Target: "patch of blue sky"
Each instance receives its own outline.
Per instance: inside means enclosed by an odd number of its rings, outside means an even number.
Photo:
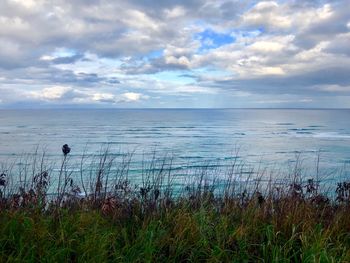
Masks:
[[[255,38],[260,36],[264,33],[264,29],[262,28],[256,28],[258,29],[250,30],[232,30],[230,33],[231,36],[236,40],[240,38]]]
[[[162,49],[158,50],[155,50],[151,52],[146,55],[145,54],[145,58],[149,59],[153,59],[157,58],[162,57],[163,53],[164,50]]]
[[[230,34],[226,33],[222,33],[216,32],[210,29],[207,29],[195,35],[195,39],[199,40],[201,44],[201,46],[198,52],[202,52],[206,50],[213,49],[229,44],[234,43],[235,41],[235,37],[234,37]]]
[[[251,37],[250,38],[256,37],[262,34],[263,32],[264,34],[264,29],[262,28],[258,28],[258,29],[250,31],[244,31],[240,34],[244,37],[249,37],[247,38]]]
[[[52,55],[57,58],[67,57],[71,57],[76,55],[78,54],[74,49],[62,48],[57,48],[53,53]]]
[[[143,54],[138,56],[134,56],[133,59],[135,61],[139,61],[139,63],[145,62],[159,58],[161,58],[163,55],[164,49],[160,49],[158,50],[154,50],[150,52],[146,53],[148,54]]]
[[[203,74],[215,77],[222,77],[231,76],[232,74],[232,72],[221,69],[220,70],[214,67],[210,67],[208,66],[206,67],[205,67],[193,70],[193,74],[203,75]]]
[[[165,71],[153,74],[153,78],[164,81],[167,81],[179,84],[188,84],[193,83],[193,78],[187,77],[185,76],[191,72],[189,71],[184,71],[186,70],[183,71]]]
[[[121,66],[123,62],[119,59],[103,58],[99,58],[100,64],[101,64],[106,67],[110,67],[112,68],[119,67]]]
[[[84,53],[84,59],[80,59],[71,63],[61,64],[57,64],[53,66],[62,70],[70,70],[76,72],[84,73],[89,74],[98,74],[99,76],[112,77],[117,77],[119,78],[124,75],[117,76],[117,73],[115,69],[120,67],[124,63],[119,59],[105,58],[101,58],[94,54],[88,53]],[[63,54],[68,54],[66,53],[60,53]],[[71,57],[75,55],[70,55]],[[64,56],[67,57],[67,55]]]

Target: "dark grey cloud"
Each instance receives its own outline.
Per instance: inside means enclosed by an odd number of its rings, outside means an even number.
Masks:
[[[334,85],[338,85],[341,87],[350,87],[350,77],[348,68],[337,67],[330,68],[307,72],[303,72],[299,74],[290,76],[270,76],[269,78],[263,77],[259,77],[248,79],[237,79],[233,78],[224,80],[208,81],[204,80],[197,76],[197,81],[203,85],[229,90],[249,92],[255,94],[283,94],[306,95],[321,96],[325,95],[332,96],[339,96],[339,94],[345,94],[350,95],[350,88],[346,90],[342,89],[332,91],[320,88]]]
[[[350,57],[350,33],[342,35],[336,37],[336,39],[332,39],[325,49],[325,51],[330,53],[341,54]]]
[[[188,66],[185,64],[181,64],[181,57],[176,58],[175,56],[174,61],[175,62],[168,62],[163,58],[152,59],[151,61],[139,63],[126,63],[121,65],[121,69],[125,72],[125,74],[135,75],[142,74],[151,74],[158,73],[164,71],[170,71],[187,70]]]
[[[327,8],[324,8],[324,18],[316,20],[312,20],[308,25],[299,32],[297,32],[295,40],[296,45],[300,46],[304,48],[308,49],[313,47],[322,41],[332,40],[336,35],[349,32],[349,28],[347,25],[349,22],[350,7],[349,3],[345,3],[348,1],[334,1],[331,6],[332,10],[331,9],[327,15]]]
[[[38,84],[46,86],[49,85],[61,85],[83,87],[100,87],[104,85],[110,86],[110,85],[114,86],[120,84],[120,81],[115,77],[102,77],[95,73],[88,73],[78,72],[76,73],[71,70],[64,70],[48,67],[50,68],[20,68],[15,70],[3,71],[1,76],[7,77],[1,81],[3,83],[9,85],[9,84],[13,85],[17,83],[22,86],[29,85],[36,85]]]

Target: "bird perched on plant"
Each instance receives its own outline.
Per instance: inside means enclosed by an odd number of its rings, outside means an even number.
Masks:
[[[69,144],[64,144],[62,147],[62,151],[64,155],[65,156],[66,156],[70,153],[71,149],[68,145]]]

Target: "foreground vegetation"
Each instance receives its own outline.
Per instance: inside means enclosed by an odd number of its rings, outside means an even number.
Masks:
[[[86,184],[75,182],[67,165],[67,150],[58,175],[57,194],[53,196],[48,194],[53,176],[43,163],[44,158],[39,159],[40,165],[34,163],[21,176],[27,179],[10,186],[10,169],[0,175],[0,262],[167,262],[198,261],[221,262],[350,262],[350,183],[344,182],[338,183],[333,196],[328,197],[320,192],[317,181],[312,179],[305,181],[301,180],[302,176],[295,170],[293,180],[277,188],[271,181],[264,183],[255,177],[253,187],[246,183],[244,188],[236,179],[241,168],[234,169],[219,183],[209,179],[205,170],[196,176],[194,181],[175,191],[175,184],[164,162],[157,166],[154,161],[143,175],[141,183],[137,185],[131,183],[127,175],[127,162],[119,163],[118,169],[112,169],[113,163],[108,154],[104,154],[96,164],[98,169],[93,172],[94,178]]]

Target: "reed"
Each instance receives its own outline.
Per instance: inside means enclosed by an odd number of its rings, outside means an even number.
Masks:
[[[133,154],[120,155],[112,154],[108,149],[102,149],[98,157],[83,154],[77,165],[73,165],[68,149],[64,146],[61,165],[49,163],[45,154],[34,153],[23,157],[17,169],[13,163],[3,164],[0,179],[0,262],[98,262],[172,262],[185,261],[240,262],[350,262],[350,181],[327,182],[328,186],[334,183],[333,191],[322,191],[321,168],[317,165],[314,178],[305,178],[298,161],[283,181],[265,169],[250,170],[246,168],[244,163],[234,157],[230,167],[224,171],[209,165],[190,169],[183,180],[179,180],[173,168],[173,158],[158,158],[156,154],[144,158],[143,167],[139,178],[131,178],[129,172]]]

